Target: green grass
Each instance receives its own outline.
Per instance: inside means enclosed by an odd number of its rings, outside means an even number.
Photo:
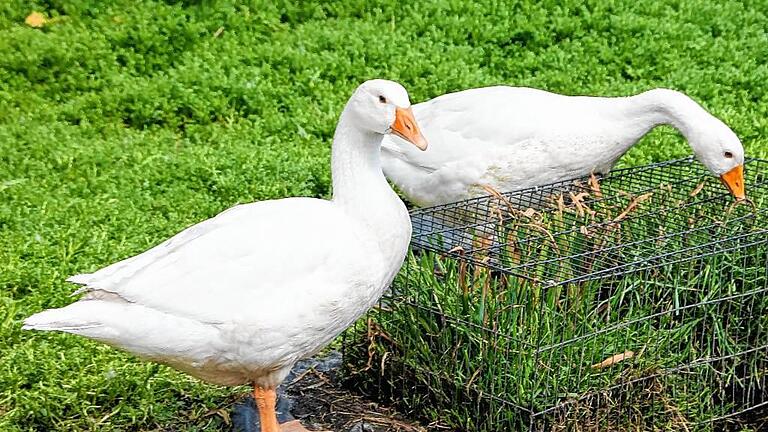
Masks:
[[[69,303],[72,287],[62,281],[69,275],[95,269],[148,248],[186,226],[213,215],[235,203],[294,195],[329,196],[329,145],[339,111],[356,84],[368,78],[385,77],[403,82],[416,102],[458,89],[501,83],[532,86],[572,94],[622,95],[661,86],[685,91],[734,128],[750,154],[767,157],[768,77],[765,2],[724,3],[689,1],[617,2],[522,2],[503,6],[490,2],[337,1],[298,6],[273,0],[239,6],[224,2],[32,1],[9,0],[0,4],[0,430],[147,430],[151,429],[220,430],[222,418],[206,413],[229,403],[240,390],[207,386],[163,367],[142,363],[115,350],[71,336],[21,333],[19,320],[36,311]],[[621,162],[626,166],[690,153],[677,134],[665,128],[651,134]],[[33,9],[59,19],[42,29],[28,28],[22,21]]]

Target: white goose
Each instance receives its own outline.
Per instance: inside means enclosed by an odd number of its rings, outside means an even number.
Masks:
[[[399,139],[387,136],[382,144],[382,163],[385,174],[412,203],[421,206],[431,206],[487,194],[484,184],[500,191],[512,191],[596,173],[606,173],[643,136],[657,125],[668,124],[678,129],[688,141],[696,157],[715,175],[720,176],[737,200],[745,197],[743,175],[744,151],[739,139],[727,126],[685,95],[677,91],[658,89],[628,97],[600,97],[566,96],[529,88],[499,86],[467,90],[441,96],[413,107],[414,115],[431,147],[425,152],[414,152]]]
[[[407,209],[385,180],[380,167],[380,144],[385,133],[396,133],[424,151],[427,145],[414,120],[406,90],[395,82],[374,79],[359,86],[343,110],[334,137],[332,152],[333,199],[291,198],[239,205],[185,230],[152,249],[89,274],[76,275],[68,280],[81,285],[82,299],[65,307],[43,311],[24,320],[24,329],[62,331],[88,337],[128,351],[143,358],[163,363],[209,382],[222,385],[253,384],[263,432],[304,429],[295,422],[278,426],[275,414],[275,390],[298,359],[314,354],[350,325],[378,300],[403,263],[411,233],[411,225]]]

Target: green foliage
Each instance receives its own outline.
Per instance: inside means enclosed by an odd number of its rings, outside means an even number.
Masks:
[[[213,215],[235,203],[293,195],[328,196],[330,191],[329,148],[336,118],[352,89],[365,78],[387,77],[404,83],[415,102],[464,88],[503,83],[532,86],[572,94],[621,95],[661,86],[685,91],[733,127],[752,155],[768,156],[766,142],[768,78],[765,5],[760,2],[700,2],[692,0],[640,2],[465,2],[337,1],[308,4],[282,1],[236,2],[183,1],[11,0],[0,3],[0,404],[1,430],[141,430],[183,424],[185,429],[221,429],[220,417],[207,415],[209,409],[227,404],[238,391],[206,386],[166,368],[144,364],[111,349],[71,336],[21,333],[20,319],[40,309],[67,304],[72,287],[63,282],[66,276],[95,269],[141,251],[193,223]],[[622,163],[635,164],[689,154],[679,135],[663,129],[648,136]],[[35,9],[53,20],[40,30],[26,26],[23,19]]]

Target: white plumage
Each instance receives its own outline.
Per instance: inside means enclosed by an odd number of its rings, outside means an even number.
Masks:
[[[65,308],[42,312],[26,320],[27,328],[61,330],[85,336],[126,349],[140,356],[165,363],[216,384],[235,385],[258,381],[264,387],[278,384],[296,361],[322,347],[345,328],[376,301],[398,262],[386,262],[371,231],[328,201],[292,198],[241,205],[179,233],[171,239],[135,257],[111,265],[92,274],[74,276],[70,281],[85,284],[88,290],[83,300]],[[399,232],[409,233],[403,219],[399,221]]]
[[[444,95],[414,106],[413,111],[431,147],[425,152],[416,152],[396,137],[386,137],[382,145],[382,162],[385,174],[411,202],[420,206],[437,205],[487,194],[485,185],[500,191],[512,191],[596,173],[607,173],[621,156],[654,126],[670,123],[685,136],[698,159],[714,174],[720,176],[743,164],[744,154],[740,141],[728,127],[684,94],[672,90],[656,89],[632,97],[603,97],[565,96],[531,88],[498,86],[474,89]],[[743,197],[743,178],[740,191]]]

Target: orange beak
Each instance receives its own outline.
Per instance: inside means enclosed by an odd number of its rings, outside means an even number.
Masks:
[[[743,169],[743,165],[738,165],[729,171],[721,175],[720,178],[728,189],[737,200],[742,200],[746,199]]]
[[[423,151],[427,149],[427,141],[421,133],[413,115],[412,109],[410,107],[406,109],[397,107],[395,111],[395,120],[391,127],[391,132],[404,139]]]

